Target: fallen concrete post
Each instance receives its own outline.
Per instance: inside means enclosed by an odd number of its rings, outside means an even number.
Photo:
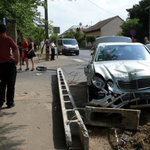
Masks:
[[[89,150],[89,137],[88,132],[85,126],[78,110],[76,106],[72,96],[69,89],[66,81],[61,68],[58,68],[57,71],[58,82],[59,88],[59,92],[61,104],[62,112],[64,127],[66,142],[66,146],[70,148],[71,149],[81,148],[85,150]]]
[[[108,108],[96,107],[86,106],[85,109],[85,118],[86,124],[97,126],[109,127],[122,128],[126,129],[137,130],[138,126],[139,126],[140,110],[127,109],[113,108]]]

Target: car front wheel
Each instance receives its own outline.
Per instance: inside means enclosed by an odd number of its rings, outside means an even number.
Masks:
[[[79,52],[76,52],[76,55],[79,55]]]

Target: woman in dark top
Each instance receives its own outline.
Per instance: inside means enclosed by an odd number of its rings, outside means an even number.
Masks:
[[[35,57],[34,48],[34,44],[31,38],[28,38],[28,50],[27,55],[28,59],[31,59],[32,67],[31,71],[35,70],[34,69],[34,61],[33,57]]]

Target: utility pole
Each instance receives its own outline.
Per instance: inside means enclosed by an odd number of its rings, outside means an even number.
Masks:
[[[49,61],[49,51],[47,52],[46,48],[47,50],[47,41],[49,41],[49,37],[48,28],[48,4],[47,0],[45,0],[45,6],[46,4],[45,9],[45,49],[46,53],[45,51],[46,56],[45,56],[47,61],[48,59]],[[48,47],[49,49],[49,46]]]
[[[48,4],[47,0],[45,0],[45,6],[46,4],[45,11],[45,39],[49,39],[48,28]]]
[[[43,52],[43,50],[46,43],[46,40],[50,38],[49,37],[48,34],[49,36],[48,31],[48,7],[47,3],[48,5],[47,0],[45,0],[45,43],[43,45],[41,51],[41,55]]]

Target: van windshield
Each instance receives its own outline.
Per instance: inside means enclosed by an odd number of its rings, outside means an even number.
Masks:
[[[75,40],[63,40],[63,44],[64,44],[68,45],[66,44],[72,45],[76,45],[77,43],[77,41]]]

